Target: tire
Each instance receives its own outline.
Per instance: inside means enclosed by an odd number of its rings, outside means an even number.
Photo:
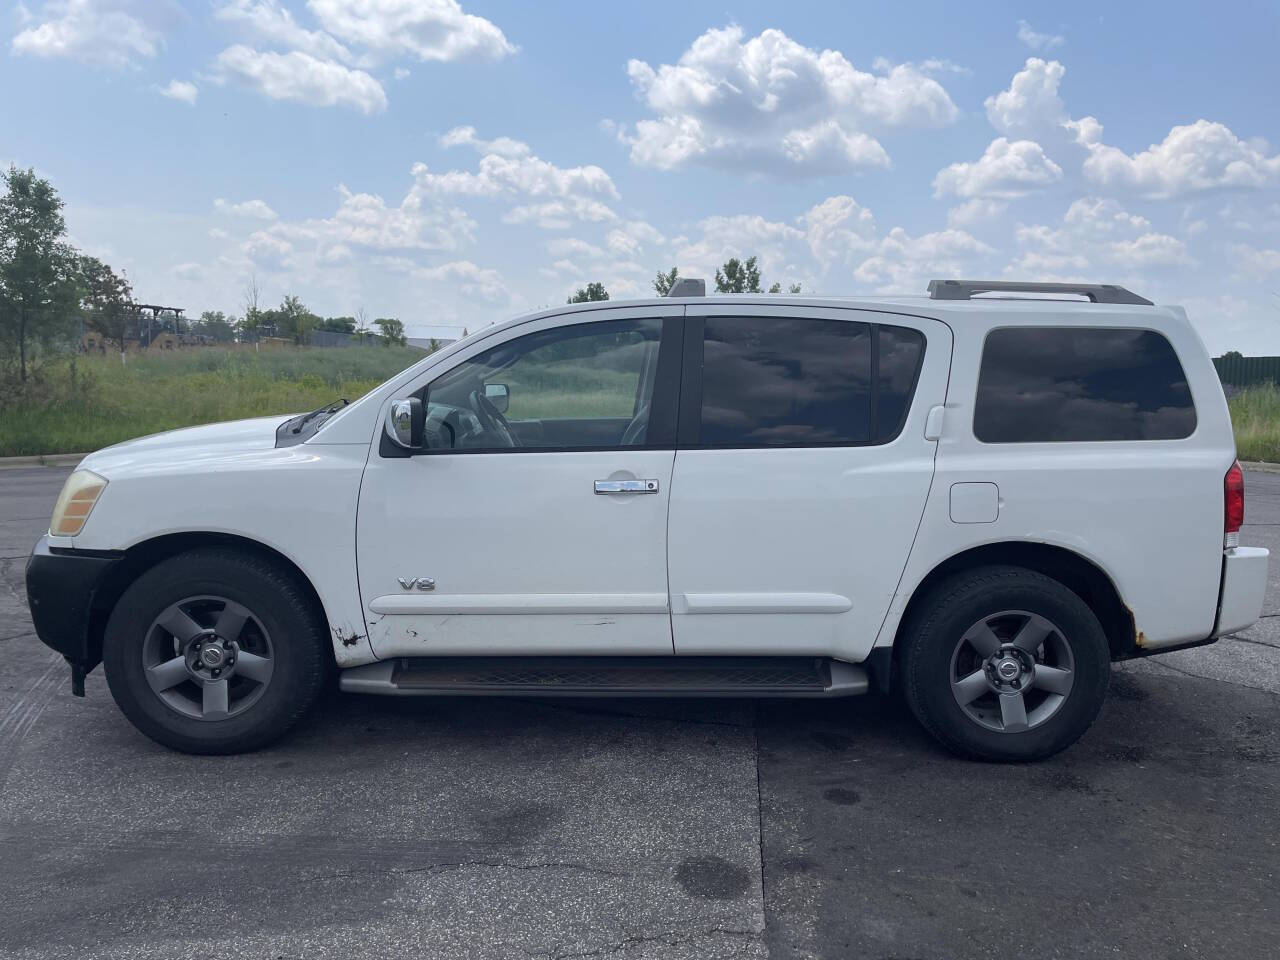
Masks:
[[[330,656],[326,624],[309,590],[293,573],[260,556],[228,547],[192,549],[143,572],[118,601],[105,628],[103,656],[104,671],[113,698],[129,720],[144,734],[166,747],[193,754],[227,754],[256,750],[279,738],[312,708],[324,686]]]
[[[992,761],[1030,761],[1050,757],[1078,740],[1096,719],[1106,695],[1110,671],[1109,644],[1098,619],[1080,597],[1059,582],[1034,571],[1012,566],[988,566],[950,576],[933,589],[906,625],[899,662],[906,701],[921,725],[947,748],[963,757]]]

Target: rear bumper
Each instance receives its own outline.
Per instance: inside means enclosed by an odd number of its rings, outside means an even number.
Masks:
[[[1213,637],[1218,637],[1243,630],[1255,622],[1261,614],[1267,585],[1269,551],[1265,548],[1237,547],[1225,551],[1218,614]]]
[[[101,638],[91,632],[94,598],[105,576],[120,559],[115,555],[51,549],[46,538],[41,538],[32,551],[26,570],[26,584],[29,608],[37,635],[42,642],[64,656],[73,666],[73,678],[81,678],[101,661]]]

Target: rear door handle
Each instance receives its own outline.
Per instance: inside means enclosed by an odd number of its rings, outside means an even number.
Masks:
[[[633,479],[629,480],[597,480],[594,484],[594,492],[599,495],[608,494],[656,494],[659,490],[659,481],[655,479]]]

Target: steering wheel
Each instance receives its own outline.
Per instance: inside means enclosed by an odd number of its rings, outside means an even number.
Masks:
[[[650,407],[646,403],[638,412],[626,428],[621,439],[621,445],[626,446],[643,444],[649,419]]]
[[[485,395],[481,389],[470,392],[469,400],[473,410],[484,427],[486,433],[494,435],[499,442],[498,446],[519,447],[521,443],[503,415]]]

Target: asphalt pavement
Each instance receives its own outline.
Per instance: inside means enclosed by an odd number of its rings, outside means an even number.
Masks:
[[[895,701],[878,696],[831,702],[670,701],[404,700],[333,694],[298,731],[270,749],[246,757],[196,758],[169,752],[136,733],[112,703],[100,670],[88,677],[86,700],[70,697],[67,668],[32,635],[22,584],[26,555],[46,524],[66,467],[0,470],[0,956],[8,958],[354,957],[775,958],[1274,957],[1280,948],[1280,844],[1274,822],[1280,796],[1280,562],[1274,562],[1264,620],[1216,645],[1116,667],[1108,705],[1084,740],[1058,757],[1035,765],[1001,766],[959,761],[936,748]],[[1280,549],[1280,475],[1249,472],[1244,542]]]

